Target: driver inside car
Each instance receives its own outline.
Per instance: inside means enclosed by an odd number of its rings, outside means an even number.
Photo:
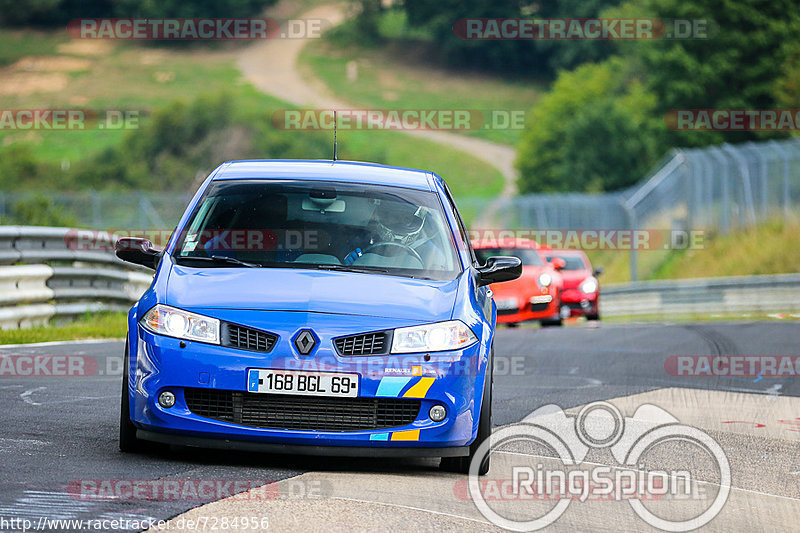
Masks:
[[[376,206],[368,226],[372,234],[368,242],[352,251],[344,259],[343,264],[373,266],[388,266],[420,269],[429,268],[440,268],[446,261],[444,256],[426,232],[426,210],[407,202],[376,199]]]

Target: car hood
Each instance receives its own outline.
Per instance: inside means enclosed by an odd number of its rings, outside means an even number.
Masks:
[[[578,287],[586,278],[590,277],[592,273],[587,270],[561,270],[560,273],[562,277],[564,286],[565,289]]]
[[[174,265],[167,284],[166,304],[186,309],[197,308],[240,309],[311,312],[381,317],[430,322],[451,319],[459,280],[443,281],[419,280],[389,275],[273,268],[194,268]]]

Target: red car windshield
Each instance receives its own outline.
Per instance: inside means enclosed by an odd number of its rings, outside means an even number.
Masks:
[[[589,268],[584,262],[582,258],[578,256],[568,255],[548,255],[547,258],[548,261],[555,257],[558,257],[564,260],[566,264],[563,270],[586,270]]]

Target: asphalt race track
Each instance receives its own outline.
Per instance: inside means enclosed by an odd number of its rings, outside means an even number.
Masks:
[[[265,516],[272,531],[291,529],[321,531],[391,530],[484,531],[494,528],[464,493],[466,477],[439,472],[435,460],[339,459],[192,450],[154,446],[144,454],[120,454],[117,439],[122,341],[96,341],[0,348],[0,358],[23,355],[80,355],[98,364],[87,376],[12,376],[0,366],[0,531],[20,531],[10,519],[94,519],[153,520],[202,518],[201,527],[178,524],[171,530],[220,530],[221,518]],[[705,527],[715,531],[796,530],[800,517],[800,390],[797,377],[677,377],[664,368],[670,355],[800,355],[800,322],[598,324],[546,329],[499,329],[495,342],[494,430],[518,422],[543,405],[555,404],[574,416],[580,406],[607,399],[627,416],[644,403],[660,406],[684,424],[701,429],[721,445],[730,463],[732,491],[721,513]],[[76,487],[105,480],[160,481],[213,480],[242,481],[220,496],[276,481],[266,493],[261,489],[204,506],[218,497],[195,493],[152,499],[146,496],[89,498]],[[656,530],[633,513],[627,502],[590,500],[573,503],[550,528],[567,531],[648,531]],[[494,455],[490,479],[507,477],[509,462],[533,457],[546,462],[548,454],[519,448]],[[592,450],[591,465],[607,464],[600,450]]]

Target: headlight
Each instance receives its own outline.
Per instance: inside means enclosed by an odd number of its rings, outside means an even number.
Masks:
[[[409,353],[454,350],[464,348],[476,342],[477,338],[463,322],[457,320],[425,325],[394,329],[391,353]]]
[[[539,285],[544,287],[548,287],[552,283],[552,279],[551,275],[547,273],[544,273],[539,276],[538,281]]]
[[[149,310],[140,321],[142,326],[154,333],[184,339],[219,344],[219,320],[161,304],[158,304]]]
[[[583,281],[580,288],[583,293],[590,294],[595,293],[598,289],[598,282],[596,278],[590,277]]]

